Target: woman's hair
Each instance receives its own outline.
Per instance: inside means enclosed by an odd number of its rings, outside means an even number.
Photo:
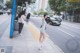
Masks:
[[[44,14],[44,18],[46,15],[47,14]]]
[[[23,14],[21,15],[25,15],[25,10],[21,12]]]
[[[22,14],[21,11],[18,15],[18,18],[20,18]]]
[[[25,15],[25,11],[23,11],[19,13],[18,15],[19,19],[22,15]]]
[[[29,12],[26,18],[29,19],[31,14]]]

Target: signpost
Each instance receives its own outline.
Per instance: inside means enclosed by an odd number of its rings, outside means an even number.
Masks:
[[[16,0],[13,0],[12,12],[12,15],[10,28],[10,38],[14,37],[13,36],[14,28],[14,21],[16,14],[16,8],[17,4],[16,6]]]

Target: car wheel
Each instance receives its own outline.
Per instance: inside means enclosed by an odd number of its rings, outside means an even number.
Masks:
[[[58,26],[60,26],[62,24],[60,23]]]
[[[49,22],[50,25],[53,25],[51,24],[53,23]]]

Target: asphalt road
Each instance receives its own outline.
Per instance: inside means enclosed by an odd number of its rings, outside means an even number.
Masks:
[[[55,26],[47,25],[46,33],[49,35],[50,39],[64,51],[64,53],[80,53],[80,23],[76,23],[63,21],[61,25],[62,26]],[[36,25],[40,30],[41,22],[41,18],[39,17],[31,17],[30,21],[34,23],[34,25]]]

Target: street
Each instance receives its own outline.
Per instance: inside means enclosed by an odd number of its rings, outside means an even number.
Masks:
[[[62,49],[64,53],[80,53],[80,27],[79,29],[80,25],[79,23],[73,23],[65,21],[63,21],[61,25],[62,26],[55,26],[47,25],[46,33],[49,35],[50,39]],[[33,25],[37,25],[35,26],[40,29],[41,23],[41,18],[39,17],[31,17],[30,21],[31,21],[35,24]]]

